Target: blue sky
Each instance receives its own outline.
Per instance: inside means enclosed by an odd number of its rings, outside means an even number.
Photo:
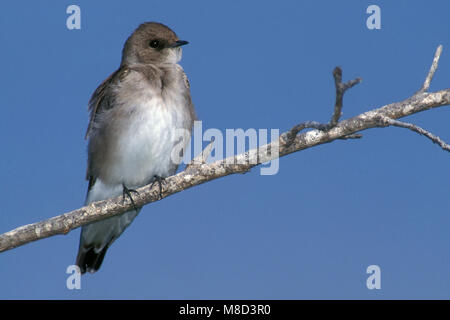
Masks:
[[[84,136],[88,121],[87,102],[98,84],[119,66],[123,42],[141,22],[158,21],[169,25],[182,39],[188,40],[181,63],[190,79],[193,100],[204,128],[260,128],[285,130],[305,120],[329,121],[334,101],[334,85],[331,72],[336,65],[342,66],[344,80],[362,76],[363,82],[345,94],[344,118],[411,96],[422,84],[439,43],[444,46],[440,64],[430,89],[437,90],[450,87],[449,1],[355,1],[106,1],[11,1],[2,5],[0,27],[2,65],[0,135],[3,141],[0,162],[0,233],[75,209],[83,204],[86,191],[86,143]],[[65,269],[75,261],[80,230],[42,240],[0,254],[0,299],[23,298],[89,299],[94,298],[185,299],[333,299],[450,298],[450,246],[449,229],[450,155],[426,139],[404,129],[388,128],[363,131],[364,138],[356,141],[338,141],[282,157],[278,175],[260,176],[258,168],[245,175],[234,175],[204,184],[146,206],[120,239],[110,248],[100,272],[82,277],[81,290],[67,290]],[[411,121],[450,141],[449,106],[408,117]],[[81,30],[66,29],[66,8],[73,3],[81,7]],[[381,269],[381,290],[366,289],[366,267],[377,264]],[[373,3],[381,7],[381,30],[368,30],[366,8]]]

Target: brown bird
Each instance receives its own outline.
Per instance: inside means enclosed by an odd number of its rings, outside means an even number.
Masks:
[[[189,140],[193,122],[196,117],[190,94],[190,87],[186,74],[178,63],[182,56],[182,46],[188,43],[179,39],[171,29],[161,23],[149,22],[140,25],[126,41],[123,49],[121,67],[100,84],[89,101],[90,121],[86,135],[88,141],[88,157],[87,178],[89,182],[86,204],[125,194],[131,197],[131,192],[153,181],[158,181],[175,173],[180,162],[173,159],[174,147],[183,152]],[[123,214],[83,226],[81,232],[78,256],[76,262],[82,273],[97,271],[101,265],[107,250],[129,225],[138,214],[141,208],[136,208]]]

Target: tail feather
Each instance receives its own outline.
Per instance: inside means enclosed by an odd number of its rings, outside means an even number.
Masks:
[[[76,263],[80,268],[82,274],[86,272],[94,273],[100,268],[107,250],[110,246],[125,230],[138,214],[139,211],[133,211],[135,210],[126,212],[126,213],[84,226],[81,229],[79,251],[77,256]]]
[[[95,247],[90,247],[88,248],[84,247],[80,247],[77,257],[76,264],[80,269],[82,275],[87,271],[93,273],[97,271],[100,267],[102,263],[107,250],[110,247],[107,244],[100,252],[96,252]]]
[[[136,210],[132,210],[120,215],[109,218],[83,226],[81,231],[79,249],[76,261],[76,265],[78,265],[82,274],[86,272],[94,273],[100,268],[107,250],[111,245],[124,231],[139,213],[140,207]],[[123,184],[110,186],[103,184],[100,179],[94,180],[90,181],[89,190],[87,195],[86,204],[96,201],[110,198],[122,194]]]

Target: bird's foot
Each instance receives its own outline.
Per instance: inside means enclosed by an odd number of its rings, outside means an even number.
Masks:
[[[152,178],[151,187],[151,189],[156,182],[157,182],[159,186],[159,199],[160,201],[163,197],[162,196],[162,182],[166,181],[164,180],[166,179],[160,176],[156,175]]]
[[[125,200],[126,195],[130,200],[133,206],[135,211],[137,211],[138,210],[133,199],[132,194],[133,193],[137,193],[135,194],[139,195],[139,192],[136,190],[127,188],[125,185],[126,184],[122,184],[123,188],[123,203]]]

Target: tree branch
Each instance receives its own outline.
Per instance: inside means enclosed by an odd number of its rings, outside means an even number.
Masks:
[[[438,144],[443,150],[450,152],[450,146],[437,136],[426,130],[420,127],[410,123],[403,122],[389,118],[384,116],[380,116],[379,119],[380,126],[394,126],[408,129],[413,131],[428,138],[434,143]]]
[[[212,151],[212,148],[214,144],[214,137],[210,142],[200,154],[192,159],[192,161],[186,166],[185,171],[190,171],[196,166],[203,164],[205,164]]]
[[[439,45],[435,53],[435,55],[431,66],[428,74],[421,88],[416,94],[425,92],[428,90],[432,80],[434,76],[435,71],[437,70],[438,64],[442,50],[442,45]]]
[[[340,67],[336,67],[333,72],[334,80],[335,78],[336,95],[336,99],[334,112],[329,124],[330,128],[336,126],[339,120],[342,115],[343,101],[343,97],[346,90],[351,88],[362,81],[361,77],[349,81],[345,83],[342,83],[342,71]]]
[[[420,112],[450,104],[450,88],[431,93],[427,92],[438,63],[442,49],[440,45],[436,52],[431,68],[421,89],[408,99],[371,110],[343,121],[339,121],[342,111],[344,92],[362,80],[356,79],[345,83],[341,83],[342,73],[341,68],[336,68],[333,73],[336,86],[336,101],[333,115],[329,124],[321,124],[312,120],[295,126],[289,131],[282,134],[277,141],[273,141],[269,144],[226,159],[206,164],[206,159],[212,149],[212,141],[205,149],[202,154],[196,157],[184,171],[165,179],[162,195],[166,197],[200,184],[235,173],[245,173],[255,166],[288,154],[340,139],[359,138],[358,132],[368,129],[390,125],[405,127],[420,133],[426,136],[448,151],[448,145],[432,134],[420,128],[394,120]],[[126,212],[132,209],[133,205],[129,199],[124,200],[120,195],[119,197],[93,203],[70,212],[39,222],[23,226],[0,235],[0,252],[8,250],[25,244],[34,241],[59,234],[65,234],[74,229],[86,224]],[[133,198],[135,205],[139,207],[159,200],[159,187],[148,185],[138,189],[139,195]],[[315,129],[299,135],[300,131],[308,128]]]
[[[346,91],[362,81],[361,77],[349,81],[345,83],[342,83],[342,71],[340,67],[336,67],[333,71],[333,75],[335,82],[336,94],[336,98],[334,110],[333,114],[328,124],[323,124],[313,121],[308,121],[294,126],[290,131],[286,133],[286,143],[288,144],[292,143],[297,134],[301,131],[305,129],[315,129],[323,131],[327,131],[336,126],[339,120],[342,115],[343,101],[343,96]],[[354,134],[339,138],[344,139],[360,138],[363,136],[359,134]]]

